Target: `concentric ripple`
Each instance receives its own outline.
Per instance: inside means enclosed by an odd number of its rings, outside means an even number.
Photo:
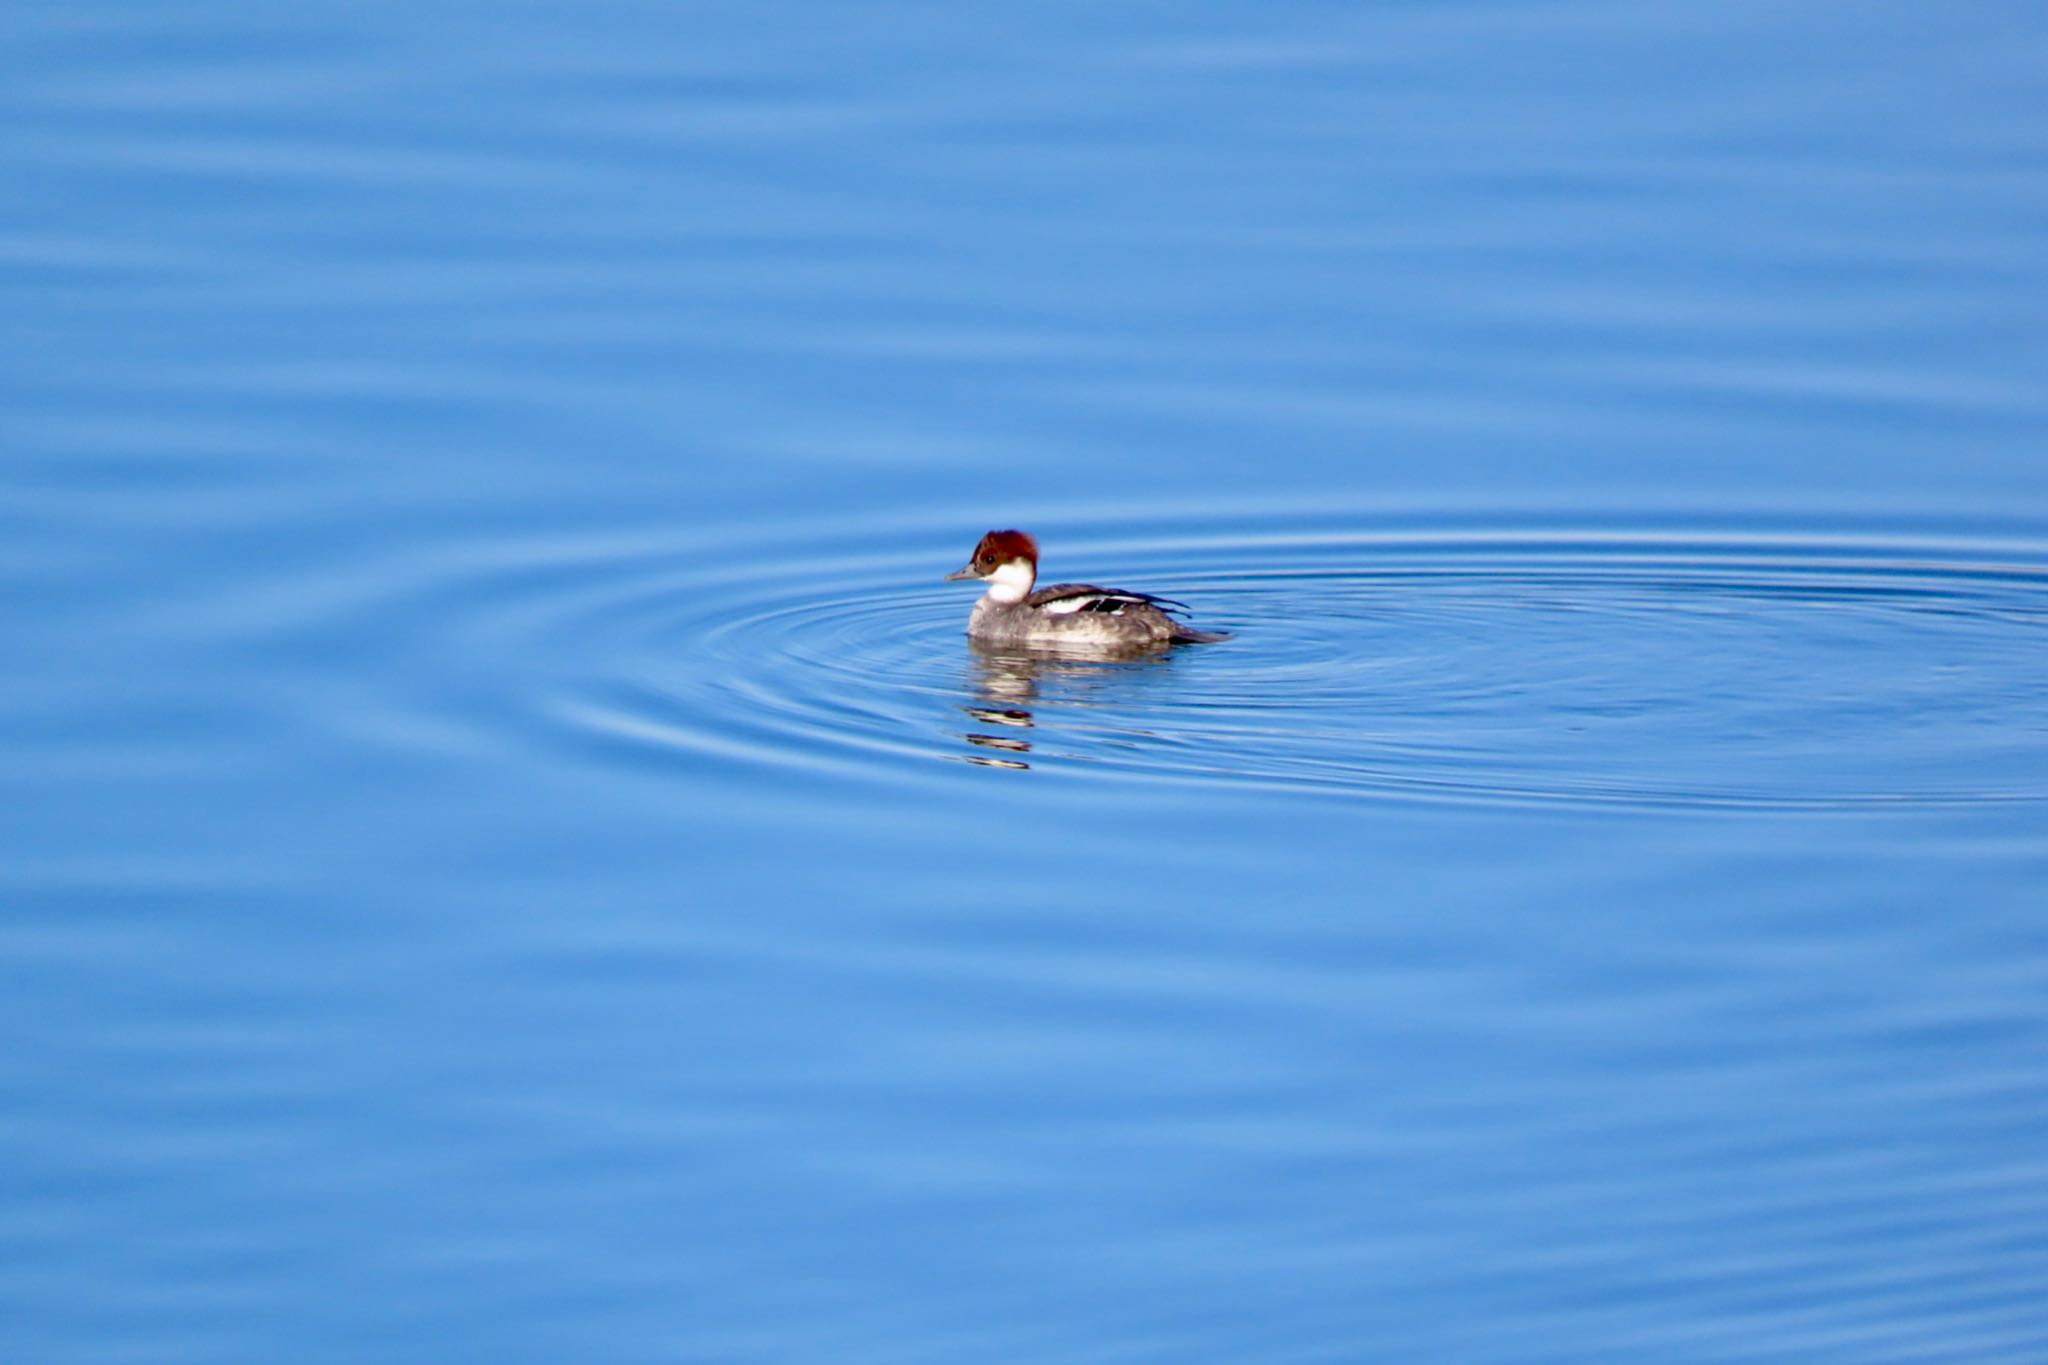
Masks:
[[[1299,532],[1245,524],[1192,536],[1048,538],[1049,572],[1169,592],[1191,604],[1196,622],[1237,632],[1231,642],[1120,662],[987,654],[961,635],[972,593],[937,581],[978,527],[920,531],[889,552],[805,542],[721,564],[621,559],[597,589],[549,619],[547,651],[577,661],[551,714],[576,732],[641,755],[808,767],[963,761],[1019,773],[1064,766],[1120,780],[1270,784],[1381,798],[1785,810],[2043,801],[2048,790],[2048,552],[2028,542],[1927,538],[1444,529]]]

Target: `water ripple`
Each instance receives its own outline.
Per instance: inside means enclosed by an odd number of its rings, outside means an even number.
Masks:
[[[580,568],[577,592],[521,613],[533,647],[574,662],[549,700],[545,723],[647,760],[689,754],[754,764],[816,766],[964,761],[1015,772],[1065,766],[1114,780],[1271,785],[1387,799],[1779,811],[2041,801],[2048,793],[2048,553],[2027,543],[1875,537],[1458,529],[1307,533],[1246,523],[1195,534],[1056,540],[1048,570],[1170,592],[1192,604],[1197,622],[1237,632],[1234,641],[1128,662],[1050,659],[974,650],[960,634],[971,596],[935,581],[979,527],[902,537],[918,547],[881,552],[807,539],[715,563],[643,552]]]

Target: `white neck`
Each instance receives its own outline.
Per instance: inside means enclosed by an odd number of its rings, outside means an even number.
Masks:
[[[1028,560],[1017,559],[1004,562],[988,578],[987,598],[998,603],[1011,604],[1022,601],[1030,592],[1035,580],[1035,568]]]

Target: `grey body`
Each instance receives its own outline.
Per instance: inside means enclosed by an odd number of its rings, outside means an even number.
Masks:
[[[1171,615],[1163,601],[1146,594],[1124,592],[1083,584],[1062,584],[1032,592],[1021,601],[1005,602],[987,593],[973,606],[968,625],[968,636],[986,645],[1031,647],[1146,650],[1178,643],[1213,642],[1227,637],[1195,629]]]

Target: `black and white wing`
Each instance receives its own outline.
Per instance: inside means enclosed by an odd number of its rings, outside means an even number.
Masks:
[[[1174,600],[1139,592],[1109,589],[1087,584],[1061,584],[1035,591],[1027,599],[1027,603],[1053,616],[1089,612],[1117,614],[1135,606],[1146,606],[1167,614],[1186,610],[1185,605]]]

